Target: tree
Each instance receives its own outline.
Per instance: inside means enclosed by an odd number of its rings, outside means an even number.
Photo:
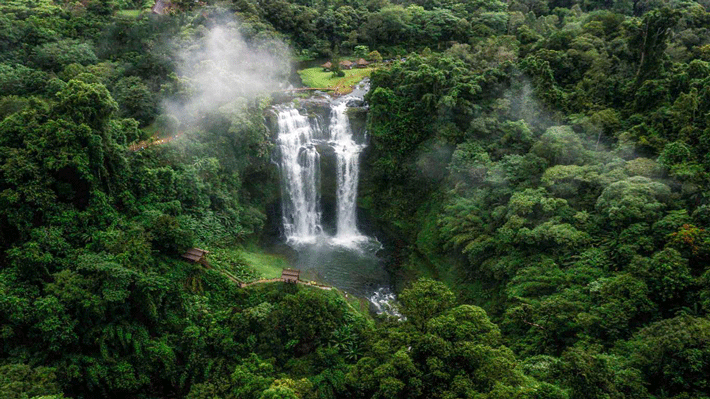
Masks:
[[[96,63],[98,60],[92,48],[89,44],[70,39],[66,39],[55,42],[44,44],[33,49],[33,60],[38,67],[45,69],[55,71],[60,71],[67,65],[74,63],[85,65]]]
[[[156,114],[156,105],[154,97],[146,85],[139,77],[132,76],[119,79],[113,89],[113,96],[119,106],[120,115],[127,118],[135,118],[143,127],[152,121]]]
[[[663,392],[668,395],[677,395],[683,393],[693,396],[706,396],[710,394],[710,390],[706,377],[710,372],[710,323],[707,319],[684,315],[652,323],[638,332],[627,344],[623,346],[622,353],[628,357],[632,366],[638,368],[649,385],[648,391],[657,395]]]
[[[54,369],[42,366],[33,368],[25,364],[9,364],[0,366],[0,393],[3,398],[12,399],[19,399],[41,397],[51,397],[51,399],[63,399],[61,393]]]
[[[674,303],[681,303],[687,291],[687,288],[692,284],[693,280],[688,264],[688,260],[682,257],[678,251],[672,248],[667,248],[654,254],[650,261],[643,263],[644,267],[639,270],[639,274],[647,283],[654,299],[656,301],[667,306]]]
[[[648,393],[645,388],[638,370],[624,367],[622,360],[618,357],[600,353],[599,348],[593,346],[587,349],[579,347],[571,348],[562,355],[561,371],[571,389],[571,397],[583,399],[622,398],[640,398],[648,397]]]
[[[370,51],[368,46],[361,45],[359,46],[355,46],[354,49],[353,55],[357,58],[363,58],[367,57]]]
[[[659,10],[654,10],[646,14],[643,19],[633,27],[635,34],[629,38],[629,48],[633,50],[638,57],[638,64],[635,77],[635,84],[637,88],[644,80],[655,77],[658,73],[661,66],[661,59],[667,45],[667,39],[671,33],[671,29],[675,26],[678,21],[680,15],[678,11],[663,7]]]
[[[666,203],[669,199],[670,193],[669,187],[662,183],[656,182],[644,177],[636,176],[612,184],[606,187],[596,202],[596,209],[614,225],[621,226],[640,221],[653,221],[659,218],[660,212],[666,208]]]
[[[379,63],[383,61],[383,59],[379,52],[377,50],[371,51],[373,52],[368,53],[367,58],[369,60],[372,62]]]
[[[111,116],[118,110],[118,106],[106,88],[101,84],[90,84],[75,80],[71,80],[64,89],[57,93],[59,111],[71,119],[78,124],[84,123],[95,129],[102,129]]]
[[[453,306],[455,298],[453,293],[442,283],[431,279],[420,279],[399,296],[399,300],[402,305],[400,312],[405,316],[416,326],[420,329],[423,329],[427,322],[433,317],[449,309]]]
[[[580,165],[585,163],[586,152],[580,139],[568,125],[548,128],[537,143],[532,147],[531,151],[537,155],[548,160],[552,166],[560,164],[565,165],[573,164]]]

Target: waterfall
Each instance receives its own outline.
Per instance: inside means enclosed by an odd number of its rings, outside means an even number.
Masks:
[[[282,220],[286,237],[289,242],[314,242],[317,236],[322,233],[319,189],[320,181],[320,156],[315,145],[315,130],[306,116],[302,116],[296,109],[288,108],[279,111],[278,116],[279,133],[277,141],[280,152],[280,162],[282,194]]]
[[[359,169],[359,156],[365,145],[356,143],[346,111],[347,105],[346,100],[331,104],[330,121],[327,132],[321,132],[317,123],[309,121],[308,117],[300,114],[298,110],[292,107],[281,108],[278,113],[278,122],[279,132],[277,140],[280,154],[279,166],[281,171],[282,203],[284,233],[289,243],[313,243],[320,237],[324,237],[320,199],[320,154],[317,147],[329,146],[334,151],[336,160],[336,233],[332,240],[334,244],[347,245],[367,239],[358,232],[356,215],[357,205],[357,192]]]
[[[336,155],[337,165],[336,175],[337,181],[337,191],[336,195],[337,209],[337,228],[336,239],[342,242],[349,242],[363,238],[357,228],[356,214],[357,202],[357,192],[359,169],[359,156],[364,146],[356,143],[353,138],[353,133],[346,113],[347,107],[346,101],[331,108],[330,139]]]
[[[288,244],[297,251],[292,266],[301,270],[305,279],[313,279],[331,284],[346,292],[362,298],[369,298],[374,311],[402,318],[391,305],[395,297],[388,283],[390,277],[377,253],[384,248],[376,238],[362,235],[357,227],[357,196],[359,172],[359,159],[367,140],[353,132],[348,115],[348,105],[360,107],[364,106],[363,96],[369,89],[369,83],[365,80],[350,96],[324,101],[323,97],[316,98],[304,105],[318,115],[322,114],[323,120],[301,114],[295,104],[275,106],[278,116],[277,157],[273,159],[279,166],[281,177],[283,230]],[[330,198],[335,197],[335,206],[333,218]],[[321,204],[321,194],[326,201]]]

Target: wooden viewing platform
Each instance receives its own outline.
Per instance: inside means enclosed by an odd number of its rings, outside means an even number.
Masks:
[[[190,248],[186,253],[182,255],[182,257],[194,263],[206,264],[206,255],[210,252],[208,251],[197,248]]]
[[[299,282],[300,270],[287,268],[282,270],[282,279],[284,282],[291,283],[295,283]]]

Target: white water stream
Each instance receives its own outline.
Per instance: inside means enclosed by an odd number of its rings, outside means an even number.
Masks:
[[[320,183],[320,156],[316,148],[316,139],[315,130],[307,117],[302,115],[295,108],[286,108],[278,112],[278,122],[279,128],[278,143],[280,151],[280,165],[283,196],[282,205],[284,232],[289,242],[304,243],[314,242],[322,232],[319,189]]]
[[[331,105],[330,122],[326,131],[322,131],[316,119],[310,119],[291,106],[279,110],[278,117],[279,133],[277,141],[280,153],[279,165],[282,177],[282,216],[285,235],[288,243],[299,244],[311,244],[324,236],[320,203],[320,156],[317,146],[328,146],[333,149],[336,159],[336,235],[330,238],[334,244],[348,246],[369,239],[360,233],[357,227],[357,192],[359,172],[359,157],[366,144],[356,144],[347,114],[347,102],[343,100]]]
[[[330,139],[336,155],[337,164],[336,168],[337,186],[336,200],[337,204],[337,219],[336,242],[346,245],[368,239],[358,231],[356,214],[357,206],[357,192],[359,172],[359,156],[365,146],[355,143],[346,111],[347,107],[346,101],[332,107],[330,126]]]

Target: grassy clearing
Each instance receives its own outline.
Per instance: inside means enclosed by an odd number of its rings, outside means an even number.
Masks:
[[[117,13],[118,16],[129,18],[136,18],[140,16],[142,12],[142,10],[135,9],[133,10],[118,10]]]
[[[245,262],[257,272],[261,278],[269,279],[281,277],[282,269],[289,267],[287,260],[280,256],[257,252],[244,251],[241,251],[241,255]]]
[[[356,297],[352,295],[347,295],[338,289],[337,291],[349,305],[359,313],[365,316],[369,319],[373,318],[370,314],[370,302],[366,298],[362,298]]]
[[[317,88],[333,88],[340,87],[340,93],[347,93],[352,90],[350,86],[354,85],[366,77],[369,77],[374,68],[356,68],[349,70],[343,70],[345,77],[334,77],[332,72],[323,71],[323,67],[314,67],[298,71],[304,85],[308,87]]]
[[[207,258],[210,265],[215,269],[226,272],[244,282],[249,282],[261,279],[268,279],[277,278],[281,276],[282,269],[288,267],[288,263],[283,257],[239,248],[210,248],[210,253]]]
[[[238,279],[246,282],[255,280],[259,277],[256,271],[248,265],[241,254],[240,249],[228,248],[207,248],[210,252],[207,258],[208,263],[215,269],[219,271],[225,272]]]

